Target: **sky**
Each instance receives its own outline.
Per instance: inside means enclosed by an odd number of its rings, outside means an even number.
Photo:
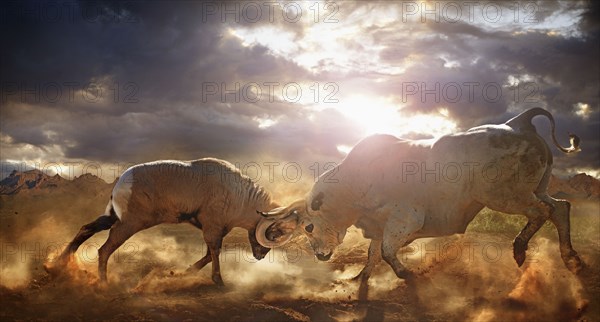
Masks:
[[[13,170],[36,168],[70,178],[88,172],[112,181],[127,165],[161,159],[195,159],[209,156],[227,159],[271,182],[281,177],[292,183],[300,175],[314,177],[342,158],[362,138],[373,133],[387,133],[406,138],[431,138],[488,123],[501,123],[530,107],[545,107],[555,116],[558,141],[568,146],[567,132],[574,132],[582,139],[582,153],[566,156],[551,147],[555,157],[555,173],[566,175],[583,171],[599,177],[600,161],[600,11],[599,1],[464,2],[418,1],[336,1],[318,2],[296,1],[184,1],[154,1],[147,3],[123,1],[62,1],[40,2],[1,2],[0,100],[0,156],[3,177]],[[548,120],[537,118],[534,122],[540,134],[550,143]]]

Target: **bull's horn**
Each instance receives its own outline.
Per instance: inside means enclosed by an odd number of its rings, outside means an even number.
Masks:
[[[256,239],[260,245],[264,247],[271,248],[284,245],[291,240],[293,231],[287,234],[283,234],[279,236],[267,236],[267,231],[271,225],[276,224],[276,219],[271,217],[272,218],[265,218],[261,219],[257,225],[255,233]]]

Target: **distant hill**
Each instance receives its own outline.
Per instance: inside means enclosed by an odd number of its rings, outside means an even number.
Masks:
[[[98,177],[90,174],[85,174],[72,180],[68,180],[61,177],[59,175],[49,176],[38,170],[31,170],[23,172],[19,172],[15,170],[6,178],[0,181],[0,195],[11,195],[23,193],[36,194],[68,192],[91,193],[110,191],[114,183],[107,183]],[[581,173],[567,179],[561,179],[552,175],[548,189],[550,195],[561,198],[572,199],[600,200],[600,180],[597,179],[584,173]]]
[[[560,179],[554,176],[551,177],[548,189],[549,194],[555,197],[569,199],[600,200],[600,180],[584,173],[581,173],[567,179]]]
[[[14,171],[7,177],[0,181],[0,195],[13,195],[19,193],[42,193],[73,189],[80,189],[84,191],[96,191],[105,189],[110,185],[95,175],[85,174],[72,180],[68,180],[63,178],[59,175],[50,176],[37,169],[22,172]]]
[[[13,241],[33,234],[38,242],[41,235],[47,236],[48,240],[56,240],[65,241],[84,224],[90,221],[103,212],[109,199],[113,184],[107,183],[98,177],[88,174],[83,175],[71,180],[65,179],[58,175],[50,176],[38,170],[31,170],[22,172],[14,171],[7,177],[0,181],[0,240],[6,240]]]

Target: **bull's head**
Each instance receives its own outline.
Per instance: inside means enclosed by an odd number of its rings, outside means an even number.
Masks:
[[[262,214],[264,218],[258,223],[256,231],[256,237],[259,243],[266,247],[273,247],[280,246],[288,242],[291,238],[294,231],[299,230],[307,237],[312,247],[317,258],[323,261],[329,260],[334,250],[343,240],[347,227],[340,228],[332,224],[335,220],[335,218],[328,217],[329,213],[325,211],[326,207],[320,208],[323,204],[323,193],[317,193],[316,196],[311,195],[306,199],[299,200],[286,207],[277,208]]]

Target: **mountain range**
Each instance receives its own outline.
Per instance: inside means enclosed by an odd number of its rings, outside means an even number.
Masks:
[[[48,175],[39,170],[35,169],[23,172],[15,171],[11,172],[9,176],[0,181],[0,195],[14,195],[20,193],[53,193],[71,189],[80,189],[87,192],[108,189],[112,188],[112,184],[107,183],[99,177],[89,174],[84,174],[71,180],[65,179],[57,174],[53,176]]]
[[[84,174],[71,180],[65,179],[58,175],[51,176],[46,174],[39,170],[35,169],[22,172],[14,171],[7,177],[0,181],[0,195],[12,195],[24,193],[33,194],[59,193],[69,191],[78,191],[84,193],[92,193],[96,195],[101,192],[109,193],[114,183],[107,183],[99,177],[89,174]],[[600,200],[600,180],[584,173],[580,173],[566,179],[562,179],[552,175],[548,189],[549,194],[558,198],[592,200]]]

